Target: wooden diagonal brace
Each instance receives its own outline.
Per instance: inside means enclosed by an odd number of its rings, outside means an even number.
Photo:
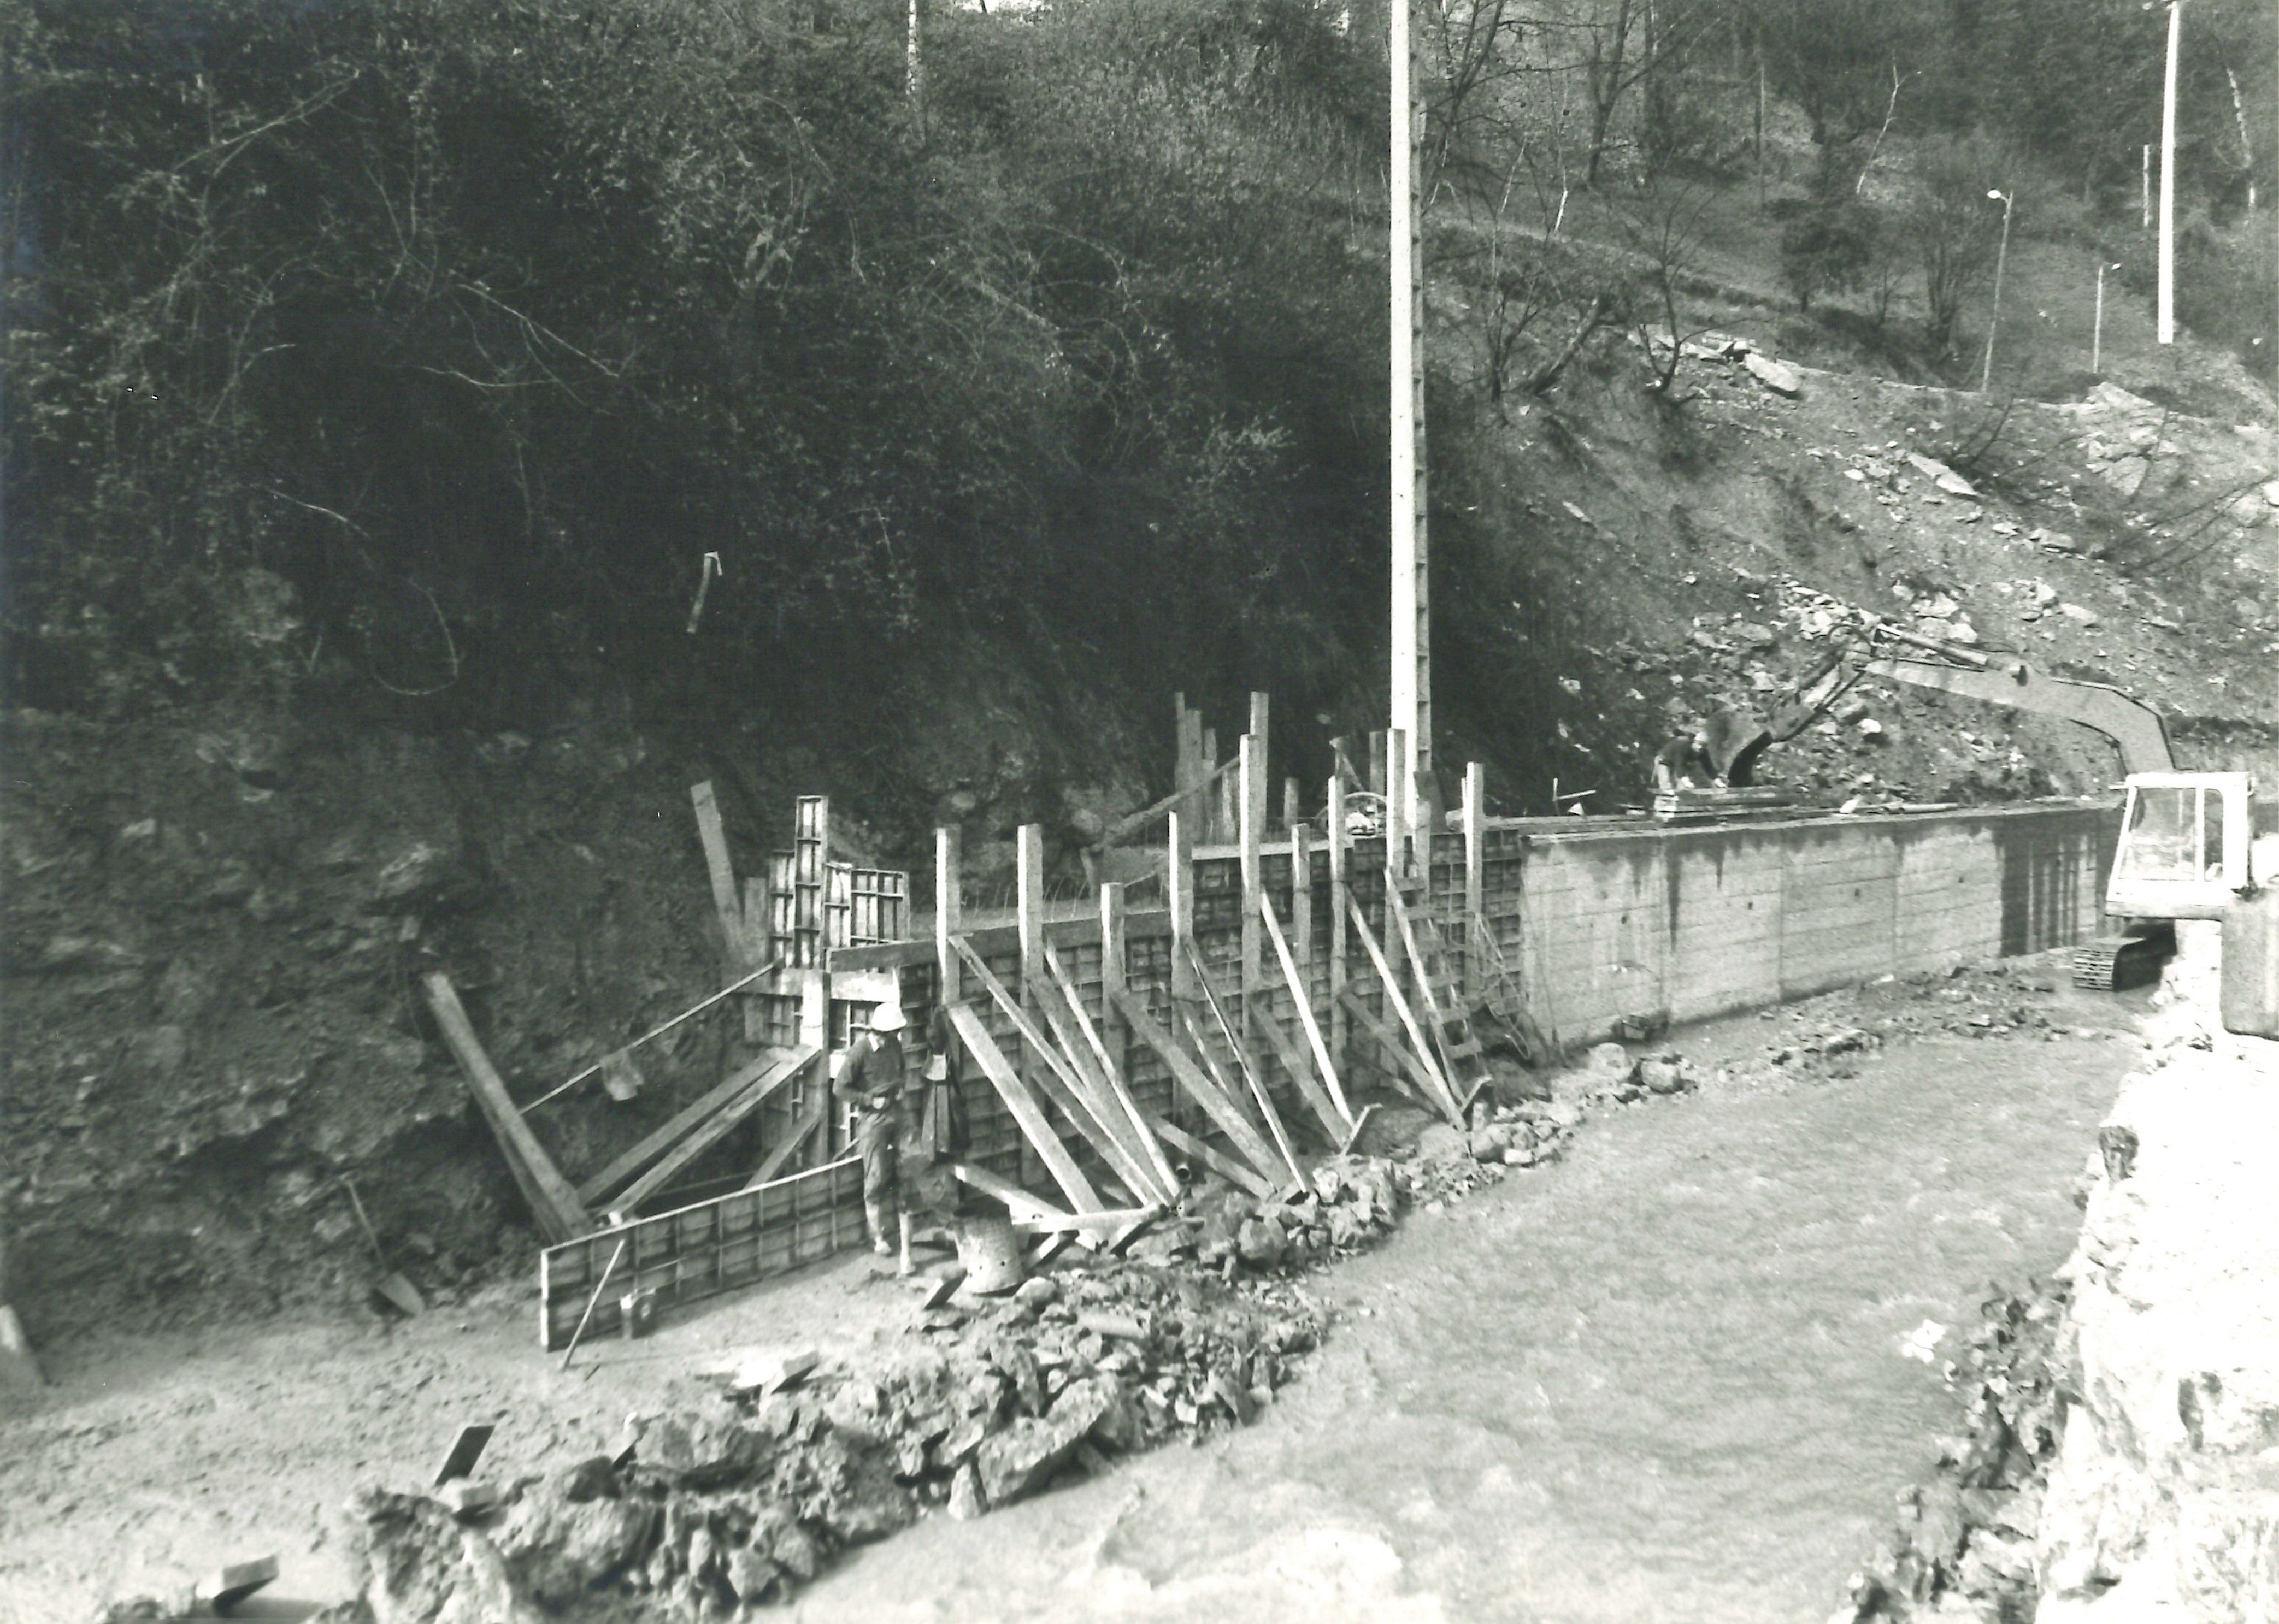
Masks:
[[[1012,1066],[971,1006],[961,1003],[949,1007],[949,1019],[969,1053],[976,1060],[1065,1195],[1078,1210],[1097,1210],[1104,1205],[1065,1145],[1051,1128],[1036,1097]]]
[[[448,976],[436,970],[425,978],[428,1003],[505,1155],[513,1174],[542,1230],[556,1244],[587,1234],[595,1226],[577,1191],[568,1184],[522,1117],[480,1044]]]
[[[1216,994],[1201,959],[1189,942],[1190,953],[1194,954],[1194,969],[1207,1004],[1230,1046],[1236,1063],[1264,1118],[1277,1148],[1297,1184],[1301,1187],[1307,1184],[1305,1173],[1297,1160],[1278,1112],[1259,1077]]]
[[[1433,1060],[1433,1051],[1400,991],[1383,950],[1358,905],[1349,900],[1349,909],[1353,923],[1378,976],[1385,995],[1415,1047],[1417,1058],[1431,1078],[1436,1105],[1446,1112],[1452,1122],[1461,1126],[1461,1114],[1452,1090]]]
[[[1175,1199],[1178,1191],[1176,1177],[1147,1118],[1130,1092],[1119,1069],[1085,1009],[1075,984],[1048,938],[1045,944],[1046,964],[1085,1039],[1097,1061],[1116,1102],[1134,1126],[1141,1145],[1161,1182],[1163,1193],[1169,1199]]]
[[[1354,1113],[1341,1087],[1328,1047],[1312,1010],[1309,988],[1296,962],[1273,908],[1271,900],[1262,893],[1260,906],[1268,933],[1293,1000],[1297,1016],[1330,1097],[1347,1129],[1350,1129]]]
[[[1162,1058],[1179,1085],[1200,1104],[1259,1178],[1272,1185],[1278,1163],[1274,1152],[1239,1108],[1154,1018],[1142,1001],[1121,988],[1111,992],[1112,1001],[1132,1031]],[[1160,1123],[1157,1131],[1164,1132],[1171,1124]]]
[[[1152,1176],[1140,1169],[1131,1153],[1100,1120],[1087,1097],[1090,1090],[1049,1037],[1040,1030],[965,938],[956,938],[952,943],[971,974],[1013,1025],[1029,1051],[1043,1064],[1045,1074],[1037,1079],[1078,1133],[1090,1141],[1116,1175],[1139,1192],[1152,1189]]]

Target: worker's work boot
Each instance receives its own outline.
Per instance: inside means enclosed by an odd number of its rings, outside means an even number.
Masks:
[[[865,1205],[866,1227],[873,1252],[880,1256],[892,1255],[894,1247],[887,1237],[887,1222],[884,1204],[869,1200]]]

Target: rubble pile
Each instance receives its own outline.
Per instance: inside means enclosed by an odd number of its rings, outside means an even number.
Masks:
[[[480,1597],[485,1620],[610,1613],[704,1620],[787,1598],[839,1551],[885,1536],[933,1512],[966,1519],[1043,1489],[1063,1471],[1104,1471],[1110,1456],[1250,1423],[1318,1343],[1321,1317],[1289,1276],[1292,1268],[1362,1244],[1393,1223],[1404,1181],[1392,1162],[1358,1156],[1324,1163],[1298,1199],[1269,1203],[1212,1184],[1126,1257],[1072,1260],[999,1298],[956,1297],[922,1310],[914,1334],[876,1359],[808,1369],[805,1361],[764,1360],[697,1404],[630,1418],[621,1451],[515,1484],[500,1496],[431,1498],[365,1490],[349,1509],[363,1561],[360,1599],[334,1611],[335,1624],[427,1624],[447,1597]]]
[[[2045,1489],[2059,1448],[2065,1287],[2030,1284],[2025,1294],[2001,1293],[1989,1299],[1960,1360],[1945,1365],[1946,1383],[1965,1400],[1965,1433],[1944,1442],[1937,1476],[1900,1491],[1898,1519],[1887,1547],[1852,1581],[1850,1605],[1836,1612],[1830,1624],[1902,1624],[1910,1620],[1968,1620],[1999,1624],[2032,1616],[2037,1595],[2036,1545]]]

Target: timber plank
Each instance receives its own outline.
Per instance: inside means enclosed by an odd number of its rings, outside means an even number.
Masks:
[[[827,1117],[833,1097],[827,1087],[817,1091],[817,1097],[793,1126],[787,1137],[767,1153],[757,1170],[743,1187],[746,1191],[756,1189],[775,1179],[789,1159],[813,1136]]]
[[[1416,1052],[1416,1057],[1432,1080],[1431,1091],[1437,1105],[1446,1111],[1451,1121],[1461,1126],[1461,1114],[1452,1090],[1432,1060],[1433,1051],[1398,985],[1398,981],[1385,954],[1356,904],[1348,903],[1353,923],[1381,981],[1383,990]]]
[[[1262,908],[1269,937],[1275,950],[1293,999],[1298,1018],[1328,1094],[1341,1122],[1338,1132],[1349,1131],[1354,1115],[1339,1083],[1327,1045],[1310,1006],[1310,992],[1269,900],[1262,898]]]

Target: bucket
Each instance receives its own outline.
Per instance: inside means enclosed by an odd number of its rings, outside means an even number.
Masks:
[[[985,1294],[1008,1292],[1019,1284],[1024,1275],[1017,1232],[1008,1218],[966,1218],[959,1221],[957,1240],[960,1261],[967,1273],[963,1287],[966,1291]]]
[[[2237,899],[2227,906],[2221,923],[2221,1018],[2226,1030],[2245,1036],[2279,1039],[2279,885],[2267,885],[2252,895]]]

